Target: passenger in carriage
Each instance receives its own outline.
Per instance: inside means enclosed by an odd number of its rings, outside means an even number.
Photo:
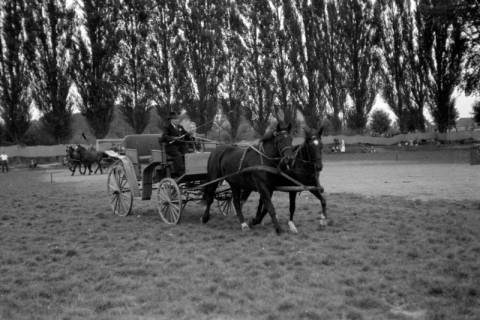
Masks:
[[[168,125],[165,126],[163,130],[163,134],[160,140],[161,143],[165,143],[165,150],[168,156],[173,159],[174,169],[174,174],[180,176],[185,172],[184,155],[188,151],[188,146],[186,142],[192,140],[191,136],[180,123],[180,115],[175,112],[170,112],[168,119]]]

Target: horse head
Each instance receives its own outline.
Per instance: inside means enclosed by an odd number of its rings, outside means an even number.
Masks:
[[[294,154],[292,144],[293,139],[290,133],[291,131],[291,124],[286,125],[282,123],[278,123],[274,130],[268,133],[262,138],[262,142],[272,141],[274,156],[279,156],[282,158],[281,162],[285,162],[288,166],[292,163],[294,158]]]
[[[71,157],[73,157],[74,153],[75,153],[75,149],[73,145],[67,145],[66,148],[66,154]]]
[[[305,155],[303,160],[310,164],[314,166],[316,172],[322,171],[323,167],[322,156],[323,144],[321,138],[323,131],[323,126],[316,132],[313,130],[305,129],[305,140],[304,145]]]

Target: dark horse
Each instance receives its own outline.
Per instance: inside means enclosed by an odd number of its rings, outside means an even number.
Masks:
[[[91,167],[93,163],[97,164],[97,167],[94,173],[95,175],[99,169],[101,174],[103,174],[102,166],[101,162],[103,158],[107,158],[109,156],[104,153],[105,152],[101,152],[94,150],[90,150],[86,148],[81,145],[77,145],[77,152],[78,152],[80,156],[80,160],[88,169],[90,174],[92,173],[92,169]]]
[[[72,172],[72,176],[74,175],[77,167],[79,168],[79,172],[84,175],[85,171],[82,172],[82,165],[81,156],[76,147],[72,145],[68,145],[66,149],[67,159],[66,159],[68,167]]]
[[[258,145],[254,147],[242,148],[230,145],[217,147],[210,155],[207,166],[208,176],[208,181],[219,180],[222,176],[228,182],[232,191],[233,203],[237,216],[243,229],[248,229],[248,225],[245,221],[241,209],[241,198],[242,192],[248,192],[255,191],[259,192],[262,200],[266,209],[270,214],[277,234],[282,231],[277,219],[274,207],[271,201],[271,196],[275,186],[273,183],[276,167],[282,162],[281,159],[291,160],[293,156],[292,143],[292,138],[290,134],[291,125],[286,126],[278,124],[275,131],[268,133],[263,137]],[[210,207],[214,199],[215,193],[219,181],[206,186],[203,193],[207,203],[202,219],[203,224],[209,221]],[[258,170],[251,168],[260,165],[270,170],[263,169]]]
[[[309,130],[305,129],[305,140],[303,144],[294,147],[294,159],[291,168],[284,172],[294,179],[307,186],[315,186],[319,189],[310,190],[311,193],[320,200],[322,208],[320,215],[320,224],[323,228],[327,223],[326,201],[322,194],[323,190],[319,183],[319,174],[323,167],[322,158],[322,153],[323,145],[321,139],[321,135],[323,131],[323,126],[316,135]],[[295,233],[298,232],[293,221],[295,209],[297,191],[289,191],[290,208],[290,219],[288,224],[291,231]],[[251,226],[261,223],[268,210],[263,206],[263,199],[260,199],[256,217],[250,223]],[[275,176],[275,184],[278,186],[295,186],[296,184],[287,178],[280,176]]]

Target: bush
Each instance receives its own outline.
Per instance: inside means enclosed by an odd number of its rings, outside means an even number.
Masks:
[[[381,110],[375,110],[371,115],[371,122],[370,127],[372,131],[373,132],[377,134],[383,134],[389,131],[391,125],[391,121],[388,114],[385,111]]]
[[[52,145],[56,144],[54,137],[47,131],[41,121],[32,121],[31,125],[22,139],[21,143],[28,146],[39,145]]]
[[[473,105],[473,118],[475,122],[479,125],[480,125],[480,100]]]

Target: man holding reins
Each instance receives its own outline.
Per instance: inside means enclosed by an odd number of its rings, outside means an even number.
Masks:
[[[168,124],[164,128],[162,137],[160,138],[160,142],[165,144],[165,150],[168,156],[172,158],[176,175],[181,175],[185,172],[184,155],[187,152],[188,148],[186,141],[192,140],[191,136],[180,123],[180,115],[177,113],[172,111],[169,115],[168,120]]]

